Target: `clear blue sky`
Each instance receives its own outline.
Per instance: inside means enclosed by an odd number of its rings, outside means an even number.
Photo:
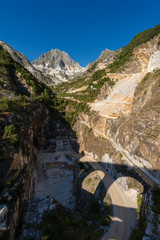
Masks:
[[[43,53],[56,48],[66,51],[74,60],[79,62],[83,66],[97,59],[103,49],[107,49],[116,50],[125,45],[135,36],[135,34],[159,24],[160,22],[160,0],[136,0],[132,1],[126,0],[62,0],[57,1],[53,0],[4,0],[0,0],[0,6],[1,10],[0,17],[0,39],[6,42],[15,49],[21,52],[31,61],[38,58]]]

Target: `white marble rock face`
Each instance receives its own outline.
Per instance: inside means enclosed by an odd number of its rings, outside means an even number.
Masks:
[[[74,62],[66,52],[55,49],[54,51],[53,49],[47,53],[42,54],[39,58],[39,59],[33,61],[32,63],[33,65],[36,69],[41,71],[46,74],[51,76],[55,76],[61,80],[62,81],[66,81],[70,78],[72,78],[79,74],[80,73],[84,73],[82,72],[86,71],[86,68],[80,66],[78,62]]]
[[[148,65],[148,72],[152,72],[152,71],[157,69],[160,68],[160,51],[158,50],[154,50],[150,58]]]

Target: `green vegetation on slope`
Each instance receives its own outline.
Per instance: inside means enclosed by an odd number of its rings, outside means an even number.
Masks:
[[[46,88],[48,89],[46,85],[43,83],[39,81],[27,70],[20,64],[13,60],[12,58],[7,51],[5,51],[0,45],[0,89],[1,91],[9,89],[13,90],[13,93],[20,94],[24,93],[23,94],[27,95],[31,94],[26,90],[28,89],[24,90],[25,87],[23,86],[22,88],[22,84],[21,81],[25,80],[25,84],[29,87],[32,87],[32,91],[36,94],[39,94],[44,91],[45,87]],[[20,75],[19,79],[17,79],[16,74],[16,70]]]
[[[86,103],[70,101],[71,100],[60,98],[56,98],[56,97],[51,100],[53,101],[50,101],[50,108],[52,111],[60,113],[62,117],[70,126],[73,126],[75,123],[79,114],[83,112],[84,113],[89,113],[90,108],[89,107]]]
[[[105,74],[105,69],[101,69],[103,70],[99,70],[93,73],[92,76],[88,77],[86,77],[76,78],[75,80],[71,80],[67,82],[59,84],[58,85],[55,89],[54,89],[56,93],[60,94],[62,93],[66,93],[68,90],[73,89],[71,90],[79,88],[86,86],[87,86],[95,81],[96,81],[102,78]]]
[[[152,211],[157,215],[159,215],[160,213],[160,188],[158,186],[154,186],[156,187],[153,187],[152,192],[152,198],[153,202],[152,207]]]
[[[75,80],[71,80],[67,82],[59,84],[55,89],[54,89],[56,93],[60,94],[62,93],[66,93],[68,90],[73,89],[71,90],[76,89],[86,86],[87,86],[95,81],[96,81],[102,78],[105,74],[105,69],[101,69],[103,70],[98,70],[91,75],[90,77],[86,77],[76,78]]]
[[[84,77],[79,77],[73,80],[70,80],[68,81],[57,85],[53,90],[54,91],[57,93],[62,93],[66,92],[70,89],[74,89],[83,87],[83,86],[87,85],[87,79]]]
[[[51,110],[55,112],[60,112],[62,116],[70,125],[74,124],[79,113],[84,112],[89,112],[89,107],[84,103],[75,103],[65,99],[57,98],[45,84],[39,81],[22,66],[18,63],[14,61],[7,51],[4,51],[2,47],[0,47],[0,88],[1,92],[0,103],[0,112],[10,112],[19,110],[21,112],[25,111],[25,112],[29,111],[31,105],[39,102],[43,104]],[[16,135],[12,135],[12,140],[10,136],[10,141],[14,140],[16,143]],[[97,77],[102,75],[102,71],[95,74]],[[26,86],[31,87],[32,91],[26,89]],[[19,73],[18,80],[17,77],[17,73]]]
[[[98,225],[94,223],[90,224],[91,225],[87,224],[87,219],[82,218],[80,215],[74,214],[71,211],[59,208],[56,208],[58,209],[46,213],[43,220],[42,231],[42,240],[60,240],[58,239],[65,240],[99,240],[101,236],[102,238],[103,230],[98,230]]]
[[[142,240],[143,236],[144,236],[145,230],[147,226],[146,215],[144,211],[144,204],[142,195],[138,195],[137,203],[138,205],[137,211],[138,219],[137,217],[138,222],[137,226],[133,231],[130,237],[130,240]]]
[[[93,63],[93,64],[88,70],[88,72],[91,72],[97,67],[98,63],[99,62],[97,62]]]
[[[142,32],[136,35],[127,46],[125,46],[117,57],[117,58],[113,63],[108,66],[109,69],[110,67],[110,72],[115,72],[117,71],[125,65],[125,63],[129,61],[131,56],[133,55],[133,50],[136,46],[137,47],[142,44],[147,42],[152,39],[157,35],[160,33],[160,24],[156,26],[155,27]]]
[[[101,88],[103,87],[104,83],[108,83],[108,86],[112,86],[116,83],[113,81],[109,79],[111,78],[104,78],[97,80],[97,83],[93,83],[89,84],[86,90],[82,91],[80,95],[76,94],[72,95],[74,98],[80,101],[87,102],[93,102],[97,97],[100,92]]]
[[[105,69],[99,70],[98,70],[92,74],[89,78],[79,78],[74,81],[66,83],[59,84],[55,91],[60,97],[70,97],[75,99],[79,101],[86,102],[92,102],[95,100],[99,93],[101,88],[102,88],[105,82],[106,84],[107,82],[108,86],[113,86],[115,83],[107,77],[108,78],[104,77],[106,73]],[[65,93],[70,89],[76,89],[84,86],[87,86],[87,88],[88,89],[73,93]]]
[[[18,133],[18,129],[16,125],[13,124],[5,125],[2,123],[0,125],[0,147],[1,145],[0,152],[0,161],[4,161],[9,155],[11,150],[16,149],[19,144],[20,137]]]
[[[19,135],[17,134],[16,127],[12,124],[5,126],[3,138],[7,140],[8,140],[8,141],[11,145],[16,146],[19,144]]]
[[[89,113],[90,108],[89,107],[86,103],[80,102],[76,102],[61,98],[50,94],[50,92],[45,89],[38,97],[31,95],[30,97],[18,95],[16,98],[8,99],[5,97],[1,98],[0,101],[0,111],[1,113],[6,112],[21,112],[24,116],[26,113],[30,113],[32,106],[37,106],[38,108],[38,104],[42,104],[49,108],[51,112],[53,112],[55,116],[60,114],[62,118],[67,123],[72,126],[74,125],[76,121],[79,114],[83,112],[84,113]],[[15,137],[17,136],[13,135],[11,139],[16,141]]]

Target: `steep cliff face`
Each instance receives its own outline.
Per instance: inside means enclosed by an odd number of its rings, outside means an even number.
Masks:
[[[124,66],[119,68],[114,68],[118,71],[114,73],[109,72],[105,75],[115,82],[115,86],[108,92],[108,87],[107,89],[105,98],[100,98],[94,102],[90,104],[92,110],[96,111],[100,114],[98,115],[109,118],[116,118],[121,116],[130,114],[132,110],[132,105],[134,97],[135,90],[138,85],[142,80],[147,73],[156,70],[160,68],[160,48],[159,41],[160,33],[152,39],[147,42],[142,44],[137,47],[133,48],[133,52],[128,62],[124,62]],[[116,60],[115,65],[116,67]],[[102,95],[105,96],[105,94]],[[114,67],[114,62],[113,65]]]
[[[159,68],[160,62],[160,45],[158,44],[159,42],[160,34],[159,34],[154,37],[154,38],[147,42],[142,44],[139,46],[134,48],[133,50],[133,54],[130,59],[131,60],[127,62],[124,67],[124,71],[122,68],[121,73],[130,73],[147,72],[151,72],[155,69]]]
[[[116,121],[112,124],[111,131],[113,131],[112,136],[116,141],[117,138],[120,143],[127,151],[131,153],[139,156],[147,160],[152,165],[152,169],[157,171],[157,176],[159,179],[160,161],[160,125],[159,127],[160,120],[159,115],[160,117],[160,103],[159,99],[160,89],[160,71],[158,70],[146,75],[142,81],[137,87],[135,92],[134,99],[132,107],[132,112],[130,116]]]
[[[8,142],[8,151],[11,156],[1,156],[0,163],[0,168],[4,174],[1,176],[0,183],[3,187],[1,194],[0,201],[6,204],[9,210],[8,215],[8,221],[6,226],[8,229],[9,239],[14,240],[20,238],[24,218],[26,209],[26,201],[31,201],[31,205],[35,203],[35,208],[32,212],[33,217],[27,217],[26,223],[34,222],[36,218],[36,223],[42,219],[42,206],[44,212],[49,205],[55,206],[52,201],[52,205],[49,199],[47,206],[46,203],[45,198],[42,193],[40,204],[37,208],[37,202],[35,192],[37,191],[38,173],[37,169],[39,166],[37,155],[43,150],[52,155],[53,152],[68,151],[72,151],[74,150],[78,152],[78,146],[75,133],[71,129],[62,117],[62,115],[58,112],[49,110],[45,105],[38,102],[33,103],[24,109],[23,110],[17,107],[17,110],[10,113],[5,113],[1,114],[0,118],[4,125],[3,128],[5,132],[7,126],[12,126],[16,124],[20,142],[15,146],[10,146],[10,142]],[[6,145],[4,141],[11,141],[3,138],[0,141],[2,148]],[[27,239],[25,229],[20,239]],[[32,233],[27,224],[26,225],[27,233]],[[36,211],[39,207],[40,211],[38,216]],[[9,196],[6,200],[5,196]],[[50,194],[50,189],[47,190]],[[4,159],[5,161],[5,167],[4,164]],[[70,176],[69,181],[70,183]]]
[[[79,121],[82,127],[82,131],[78,128],[78,133],[80,130],[80,145],[83,151],[92,152],[97,155],[100,162],[105,152],[111,154],[115,151],[126,150],[130,156],[129,158],[133,160],[135,164],[142,168],[146,168],[159,182],[160,178],[159,164],[160,154],[160,148],[159,141],[160,137],[159,126],[160,119],[159,118],[159,111],[160,101],[159,103],[160,72],[156,69],[160,67],[158,60],[156,60],[157,65],[153,63],[153,57],[152,52],[157,53],[159,47],[158,42],[159,36],[157,36],[145,45],[150,49],[148,51],[141,46],[139,48],[144,54],[149,56],[145,66],[145,73],[141,72],[140,75],[134,74],[109,74],[118,79],[113,89],[108,90],[108,96],[104,100],[106,94],[105,87],[101,89],[101,93],[94,103],[90,103],[91,109],[93,110],[89,116],[81,115]],[[93,139],[86,135],[83,129],[84,125],[90,128],[90,130],[98,138],[95,145]],[[155,69],[152,73],[147,72],[151,65],[151,61]],[[111,149],[106,150],[106,146],[112,145]],[[139,71],[143,71],[140,67]],[[99,148],[101,144],[103,147]],[[103,141],[106,145],[102,144]],[[131,71],[133,70],[131,66]]]
[[[8,125],[14,124],[15,122],[21,126],[19,130],[19,135],[21,139],[21,142],[17,148],[12,148],[10,155],[4,160],[6,161],[5,166],[3,166],[3,175],[1,175],[1,184],[3,184],[3,189],[1,193],[1,202],[6,202],[9,210],[8,217],[8,223],[9,239],[16,239],[17,232],[23,221],[24,207],[25,200],[34,196],[36,186],[37,178],[36,163],[37,149],[43,147],[46,143],[46,134],[49,123],[49,111],[42,106],[38,106],[40,107],[37,109],[33,107],[30,113],[27,115],[23,113],[16,115],[16,112],[12,114],[12,118],[8,115],[1,114],[1,120]],[[9,196],[7,201],[5,195]],[[3,165],[2,158],[0,164]]]
[[[74,127],[77,133],[80,147],[80,151],[92,157],[101,163],[104,168],[108,171],[119,185],[125,190],[134,186],[138,191],[148,193],[143,195],[145,206],[142,210],[144,217],[148,223],[143,229],[143,239],[159,239],[159,224],[152,223],[154,218],[158,219],[157,213],[153,209],[153,199],[151,191],[148,192],[149,186],[160,185],[160,102],[159,100],[160,88],[160,25],[137,35],[126,48],[122,49],[120,53],[116,55],[116,60],[108,66],[104,77],[108,77],[114,81],[115,85],[109,88],[105,82],[94,102],[87,102],[91,109],[90,115],[81,114],[78,119],[77,123]]]
[[[79,120],[75,126],[81,151],[97,160],[106,169],[116,182],[122,189],[127,190],[130,188],[134,188],[141,193],[143,193],[144,207],[142,209],[145,225],[140,227],[138,230],[138,234],[143,230],[143,239],[159,239],[160,234],[159,231],[159,223],[155,224],[154,219],[158,219],[158,217],[153,210],[153,198],[149,186],[153,186],[156,184],[160,186],[160,166],[159,162],[160,156],[160,147],[159,143],[160,139],[160,133],[159,129],[160,125],[159,113],[160,107],[159,97],[160,85],[160,71],[158,70],[151,73],[148,73],[138,85],[135,90],[131,113],[126,115],[122,115],[116,119],[100,116],[97,112],[93,112],[89,115],[83,115],[79,116]]]
[[[158,25],[153,28],[149,29],[137,34],[130,42],[127,46],[123,47],[114,62],[108,66],[109,70],[113,73],[119,72],[120,73],[124,72],[129,73],[135,73],[140,72],[145,70],[145,67],[148,62],[148,59],[151,57],[152,53],[154,61],[156,57],[153,56],[157,55],[158,54],[153,51],[157,50],[157,42],[159,46],[159,43],[160,25]]]

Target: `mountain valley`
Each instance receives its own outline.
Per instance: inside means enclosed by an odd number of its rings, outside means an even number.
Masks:
[[[96,61],[84,68],[72,60],[66,52],[56,49],[42,55],[31,63],[27,59],[23,54],[16,51],[4,42],[0,41],[0,177],[0,239],[21,240],[43,240],[48,239],[89,240],[110,239],[119,240],[153,240],[160,239],[160,116],[160,24],[153,28],[137,34],[128,45],[116,51],[105,50]]]

